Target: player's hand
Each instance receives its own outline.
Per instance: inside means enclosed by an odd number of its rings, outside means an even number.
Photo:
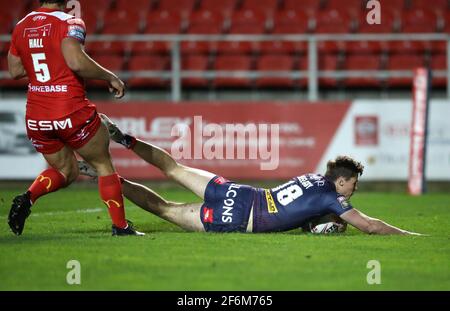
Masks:
[[[122,81],[117,77],[113,77],[109,82],[109,89],[110,93],[114,93],[114,97],[117,99],[118,99],[122,98],[125,94],[125,85],[123,81]]]

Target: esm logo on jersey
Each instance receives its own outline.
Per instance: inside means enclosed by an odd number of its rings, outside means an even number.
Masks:
[[[71,128],[73,127],[72,122],[70,118],[66,118],[68,119],[57,121],[42,121],[30,120],[32,119],[27,120],[27,128],[33,131],[49,131],[61,129],[62,130],[66,129]]]

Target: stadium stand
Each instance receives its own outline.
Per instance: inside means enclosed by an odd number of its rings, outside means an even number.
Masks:
[[[97,34],[204,34],[208,35],[243,34],[354,34],[450,33],[450,8],[448,0],[412,0],[391,0],[382,2],[382,22],[379,26],[367,24],[366,0],[145,0],[134,0],[131,5],[129,0],[81,0],[82,14],[90,35]],[[235,41],[203,42],[187,41],[181,43],[182,69],[198,71],[220,70],[281,71],[293,72],[308,68],[308,42],[273,41],[269,42],[245,42]],[[318,42],[318,64],[320,70],[410,70],[419,65],[430,65],[433,70],[446,70],[446,41],[436,42],[400,40],[391,42],[383,41]],[[166,70],[170,68],[171,43],[154,41],[148,42],[91,42],[88,35],[87,50],[101,63],[114,70],[133,72],[143,70]],[[303,84],[305,80],[282,77],[265,77],[253,79],[240,77],[192,78],[183,78],[182,83],[184,87],[253,88],[293,88]],[[321,76],[319,80],[320,87],[333,88],[343,86],[377,88],[384,85],[390,87],[410,87],[411,78],[388,78],[385,82],[377,78],[351,78],[339,79]],[[37,5],[37,1],[12,1],[0,0],[0,4],[9,10],[0,13],[0,34],[9,34],[15,23]],[[168,87],[171,79],[132,77],[127,83],[132,87]],[[1,71],[6,70],[5,60],[9,44],[0,41]],[[1,87],[23,87],[27,83],[23,81],[13,81],[3,78],[0,82]],[[446,87],[446,77],[433,78],[433,87]]]

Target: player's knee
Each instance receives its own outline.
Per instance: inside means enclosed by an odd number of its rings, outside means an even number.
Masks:
[[[71,165],[60,171],[65,176],[66,180],[66,186],[70,185],[73,182],[78,178],[79,174],[79,172],[78,165]]]

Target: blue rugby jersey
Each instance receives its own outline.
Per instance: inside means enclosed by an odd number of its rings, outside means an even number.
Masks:
[[[272,189],[259,189],[254,203],[253,232],[264,232],[285,231],[297,228],[302,226],[308,221],[313,218],[326,215],[332,213],[339,216],[352,208],[352,207],[345,197],[337,193],[334,183],[328,180],[323,176],[315,174],[307,174],[295,178],[284,184]]]

